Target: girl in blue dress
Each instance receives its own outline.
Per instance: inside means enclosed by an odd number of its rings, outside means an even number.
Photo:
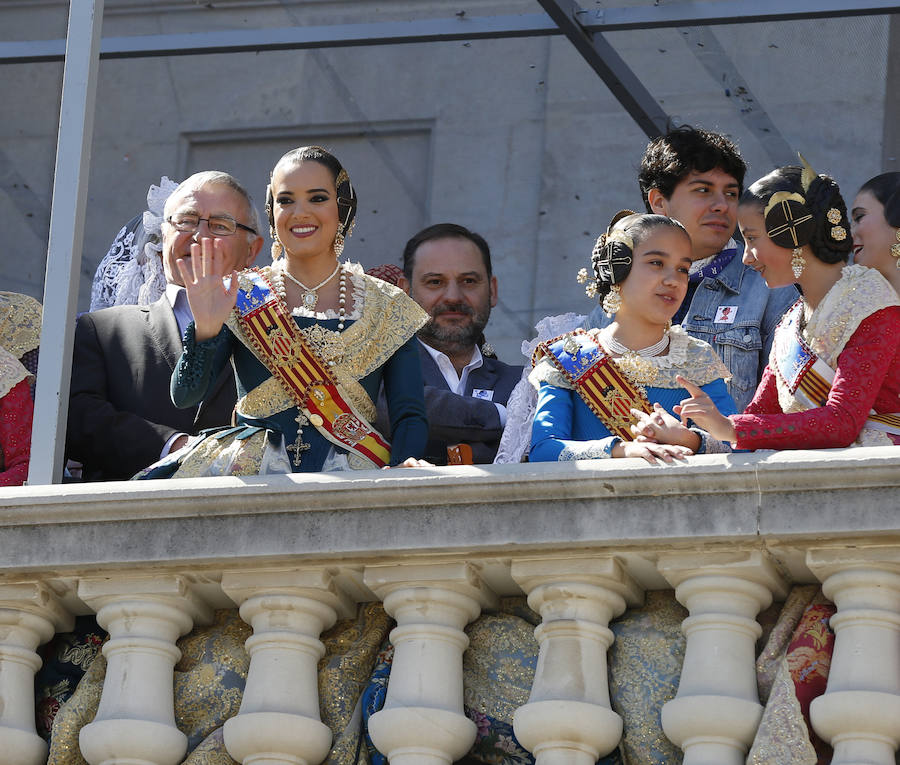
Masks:
[[[696,453],[728,451],[727,447],[698,429],[693,429],[690,445],[659,444],[646,439],[635,440],[634,424],[640,411],[658,417],[662,410],[677,413],[680,402],[691,395],[675,377],[681,376],[704,389],[722,411],[736,411],[725,384],[730,374],[710,346],[669,323],[686,294],[691,257],[690,237],[679,222],[664,216],[623,211],[614,217],[607,232],[598,239],[592,254],[593,277],[587,294],[599,296],[606,312],[616,317],[605,329],[576,330],[539,345],[534,355],[530,380],[538,390],[538,402],[532,430],[530,461],[550,461],[618,457],[640,457],[654,464],[657,460],[668,462]],[[587,281],[585,269],[579,279]]]

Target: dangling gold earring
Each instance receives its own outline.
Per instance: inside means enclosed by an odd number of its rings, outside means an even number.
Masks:
[[[284,249],[282,243],[276,237],[272,243],[271,252],[271,257],[273,262],[279,259],[282,255]]]
[[[333,249],[335,256],[339,259],[343,252],[345,239],[342,233],[338,232],[335,236],[333,244]]]
[[[602,304],[603,309],[607,316],[612,316],[621,308],[622,302],[619,285],[613,285],[603,299]]]
[[[802,249],[799,247],[793,249],[792,253],[791,264],[792,271],[795,278],[799,279],[804,269],[806,262],[802,255]]]
[[[896,260],[896,267],[900,270],[900,229],[897,229],[896,235],[897,243],[892,245],[890,249],[892,255]]]

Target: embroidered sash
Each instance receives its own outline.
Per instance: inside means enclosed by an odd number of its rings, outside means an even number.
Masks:
[[[648,413],[653,411],[644,389],[633,384],[614,362],[584,330],[578,328],[572,332],[538,345],[531,361],[535,364],[542,358],[547,357],[573,386],[575,391],[612,434],[627,442],[635,438],[628,427],[636,421],[629,411],[633,408]]]
[[[308,344],[291,316],[287,312],[264,277],[253,268],[242,274],[246,282],[239,287],[235,310],[238,326],[250,342],[258,357],[289,394],[319,433],[329,441],[361,457],[373,466],[382,467],[390,462],[390,446],[344,396],[334,376],[326,364]]]
[[[803,303],[798,301],[785,315],[774,340],[772,355],[777,371],[795,400],[806,409],[818,408],[826,405],[835,374],[834,370],[812,351],[801,333],[800,322],[803,312]],[[871,412],[864,426],[891,434],[900,435],[900,413],[879,414]]]

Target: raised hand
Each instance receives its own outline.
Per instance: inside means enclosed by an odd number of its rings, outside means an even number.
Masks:
[[[735,428],[731,420],[727,417],[721,414],[709,396],[703,390],[680,375],[675,378],[688,392],[691,397],[681,401],[680,405],[674,407],[673,411],[680,416],[682,424],[687,425],[688,418],[719,440],[732,442],[736,440]]]
[[[226,260],[222,239],[203,237],[199,243],[192,243],[190,263],[186,263],[184,258],[177,259],[176,264],[184,284],[195,325],[195,340],[200,342],[217,335],[236,302],[237,288],[237,273],[232,270],[229,287],[225,287],[223,279],[226,275]]]
[[[630,413],[637,419],[636,423],[630,426],[631,432],[636,436],[635,441],[644,442],[670,444],[684,446],[692,450],[699,448],[701,440],[698,434],[691,431],[676,418],[671,415],[658,403],[654,403],[654,412],[646,413],[633,408]]]

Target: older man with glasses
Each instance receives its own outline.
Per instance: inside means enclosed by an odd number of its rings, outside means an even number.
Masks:
[[[76,325],[67,437],[67,456],[82,463],[84,480],[124,480],[182,445],[189,435],[210,427],[228,424],[237,397],[231,368],[221,375],[211,395],[197,407],[177,410],[169,396],[170,376],[181,350],[181,336],[192,318],[176,261],[191,258],[193,244],[210,247],[225,260],[228,270],[239,270],[251,265],[263,245],[260,218],[248,193],[236,179],[224,172],[208,171],[194,174],[179,185],[166,202],[162,230],[162,257],[167,286],[164,296],[150,306],[124,305],[83,314]]]

